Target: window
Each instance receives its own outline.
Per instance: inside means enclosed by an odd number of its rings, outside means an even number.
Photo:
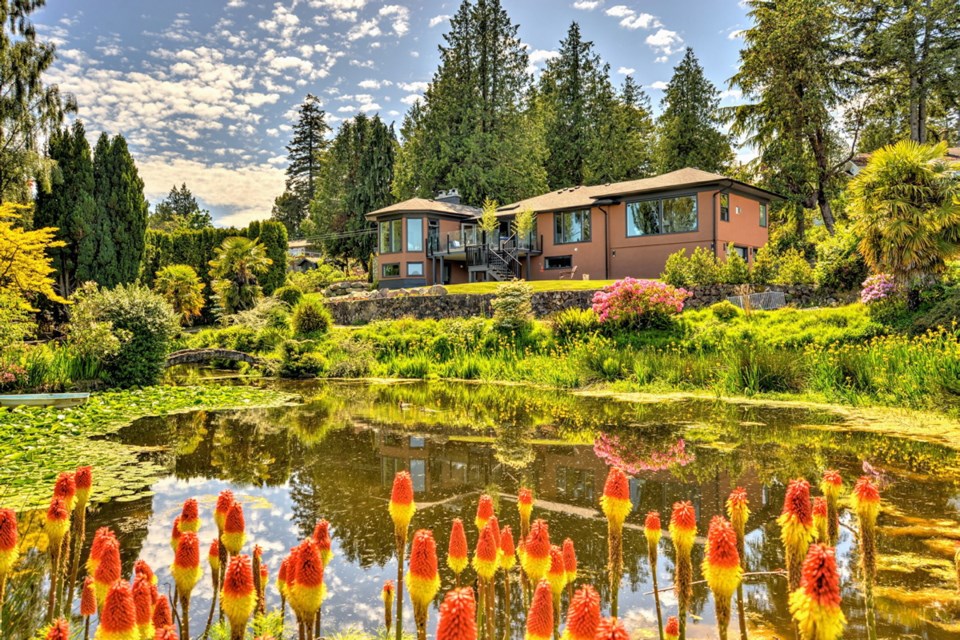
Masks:
[[[392,253],[399,253],[402,249],[402,219],[397,219],[379,223],[379,251],[381,254]]]
[[[545,263],[545,269],[549,270],[556,269],[567,269],[572,268],[572,255],[567,255],[565,256],[557,256],[547,257],[544,259]]]
[[[579,211],[560,212],[554,214],[555,224],[555,244],[562,244],[583,242],[587,242],[591,240],[591,215],[589,210],[577,210]]]
[[[724,193],[720,195],[720,220],[723,221],[728,222],[730,218],[730,209],[729,194]]]
[[[424,274],[424,262],[408,262],[406,266],[407,266],[407,277],[421,276],[421,278]]]
[[[659,205],[659,200],[644,200],[646,201],[632,202],[627,204],[627,236],[633,236],[656,235],[661,233]]]
[[[382,264],[382,277],[388,278],[393,277],[400,277],[400,263],[392,263],[390,264]]]
[[[748,248],[746,247],[734,245],[733,248],[733,253],[739,254],[739,256],[745,260],[745,261],[749,259],[749,255]]]
[[[768,223],[768,215],[767,204],[760,204],[760,214],[759,223],[760,227],[766,228]]]
[[[407,221],[407,237],[406,246],[408,252],[419,252],[423,251],[423,240],[424,236],[423,229],[423,218],[409,218]]]
[[[663,233],[676,233],[697,231],[698,225],[697,208],[695,195],[661,200],[663,224]]]

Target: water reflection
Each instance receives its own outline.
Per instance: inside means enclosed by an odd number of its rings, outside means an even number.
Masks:
[[[879,610],[882,637],[958,638],[949,625],[960,609],[950,571],[958,475],[956,452],[932,445],[838,430],[838,417],[823,412],[702,402],[632,404],[517,387],[427,384],[296,386],[306,399],[300,407],[220,413],[201,412],[140,421],[116,436],[124,442],[144,448],[169,474],[133,499],[100,505],[88,523],[90,537],[97,526],[112,525],[121,538],[125,574],[129,574],[137,557],[148,559],[165,587],[170,584],[169,526],[186,497],[198,497],[204,521],[200,539],[207,544],[216,534],[210,513],[219,490],[231,488],[245,505],[249,540],[263,546],[272,581],[282,555],[323,517],[331,520],[335,557],[327,576],[330,596],[324,607],[324,620],[331,625],[356,624],[373,631],[380,620],[379,591],[383,579],[395,575],[392,532],[385,506],[396,471],[410,470],[419,507],[413,527],[433,529],[444,551],[453,516],[472,524],[477,494],[485,490],[499,493],[501,523],[518,526],[514,497],[521,483],[535,488],[538,516],[548,520],[555,543],[569,536],[576,541],[581,580],[593,582],[605,599],[606,524],[597,507],[612,449],[597,444],[616,442],[615,453],[639,464],[630,487],[635,510],[627,521],[621,611],[629,627],[655,635],[655,616],[642,527],[644,513],[654,509],[667,515],[674,500],[693,500],[702,532],[734,486],[746,487],[753,512],[747,542],[748,571],[770,571],[784,566],[776,520],[788,479],[801,475],[815,480],[826,465],[840,468],[848,480],[857,476],[863,458],[885,469],[894,483],[884,493],[890,507],[880,519],[883,528]],[[744,589],[754,637],[789,634],[785,581],[775,576],[757,576]],[[850,637],[862,637],[863,611],[855,580],[857,556],[852,534],[845,528],[838,548]],[[702,585],[695,590],[690,638],[713,637],[713,610]],[[673,551],[666,539],[660,550],[661,585],[672,583]],[[194,594],[195,611],[206,611],[212,590],[206,578]],[[39,615],[39,607],[24,604],[10,620],[15,626]],[[906,556],[916,561],[893,566],[884,559]],[[698,574],[703,547],[694,550],[694,565]],[[897,535],[906,524],[915,527],[911,535]],[[668,610],[676,604],[668,592],[663,599]],[[477,534],[468,524],[468,538],[473,545]],[[2,637],[28,637],[10,629]],[[444,589],[451,587],[452,576],[444,575]],[[270,605],[279,605],[273,588]]]

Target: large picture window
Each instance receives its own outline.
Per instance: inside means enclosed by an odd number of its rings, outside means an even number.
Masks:
[[[555,224],[555,244],[565,244],[583,242],[587,242],[591,240],[591,215],[590,210],[576,210],[578,211],[559,212],[554,214]]]
[[[697,231],[698,227],[697,199],[695,195],[669,198],[636,201],[627,203],[627,237],[691,232]]]
[[[407,238],[406,243],[408,252],[418,252],[423,251],[423,240],[424,236],[423,227],[423,218],[409,218],[407,221]]]
[[[379,223],[379,251],[381,254],[394,253],[399,253],[402,249],[402,219],[396,219]]]

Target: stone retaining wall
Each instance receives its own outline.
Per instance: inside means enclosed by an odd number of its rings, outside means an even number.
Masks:
[[[439,294],[429,295],[404,295],[363,299],[326,301],[336,324],[341,325],[365,324],[373,321],[404,318],[425,319],[439,319],[477,316],[488,317],[492,314],[491,303],[495,294],[446,294],[444,289],[436,288]],[[568,308],[589,308],[595,290],[577,291],[550,291],[534,293],[532,299],[533,312],[539,319]],[[781,291],[785,294],[786,302],[798,306],[816,306],[840,304],[843,300],[831,293],[819,291],[811,285],[754,287],[752,292],[771,291]],[[713,304],[736,294],[736,287],[729,285],[715,285],[693,289],[693,295],[687,302],[687,308],[697,308]]]

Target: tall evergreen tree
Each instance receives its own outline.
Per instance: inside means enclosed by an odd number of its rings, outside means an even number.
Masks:
[[[597,135],[598,143],[592,147],[592,154],[588,162],[590,183],[596,184],[637,179],[652,175],[655,170],[656,131],[649,98],[631,76],[627,76],[618,96],[613,99],[613,109],[610,117],[602,121]]]
[[[537,138],[540,128],[530,124],[525,99],[530,86],[530,77],[527,72],[528,56],[517,34],[517,25],[513,24],[499,0],[463,0],[440,47],[441,63],[425,95],[420,119],[415,130],[416,140],[405,137],[404,144],[413,144],[413,153],[402,153],[395,192],[401,197],[419,196],[432,198],[439,189],[456,188],[467,202],[479,203],[488,197],[507,203],[542,191],[546,188],[542,141]]]
[[[719,110],[720,97],[717,88],[707,79],[701,66],[692,49],[688,47],[684,57],[674,69],[674,73],[666,88],[661,104],[662,111],[658,121],[659,134],[658,167],[659,172],[667,172],[687,167],[695,167],[705,171],[722,172],[733,161],[733,154],[728,136],[720,129]]]
[[[96,257],[94,264],[94,280],[106,287],[134,282],[138,277],[145,250],[145,238],[149,206],[143,194],[144,185],[123,136],[117,134],[111,141],[106,134],[102,134],[97,143],[94,155],[94,195],[97,205],[97,215],[93,235],[97,244]]]
[[[310,203],[315,196],[317,180],[320,171],[321,157],[329,145],[326,136],[331,131],[326,121],[326,115],[317,96],[308,93],[304,102],[300,107],[298,120],[293,129],[293,138],[287,147],[289,164],[286,170],[286,192],[275,201],[272,217],[286,226],[289,236],[299,237],[301,223],[308,215]]]
[[[745,48],[741,50],[741,66],[730,82],[741,89],[750,103],[734,109],[733,129],[736,134],[746,134],[765,158],[764,165],[780,167],[780,187],[785,189],[795,208],[818,208],[825,226],[831,234],[836,230],[830,196],[844,176],[844,168],[853,151],[840,149],[838,132],[834,130],[833,111],[843,103],[852,84],[849,66],[844,56],[846,44],[835,4],[814,0],[747,0],[754,25],[744,33]],[[802,226],[802,210],[795,214]]]
[[[547,180],[551,189],[593,182],[592,178],[603,178],[602,167],[590,166],[605,141],[603,136],[611,132],[616,114],[614,93],[609,77],[609,67],[594,50],[592,42],[583,39],[579,25],[573,21],[560,45],[559,56],[549,61],[539,81],[539,92],[545,107],[545,141],[549,154],[546,162]]]
[[[52,136],[62,123],[65,112],[76,110],[75,100],[69,95],[64,101],[57,86],[45,83],[44,76],[55,62],[55,46],[51,43],[38,40],[36,30],[30,19],[32,13],[45,4],[44,0],[0,0],[0,201],[26,202],[31,196],[31,178],[40,177],[42,188],[47,189],[50,165],[44,161],[39,148],[41,139]]]
[[[382,122],[379,116],[370,117],[360,114],[352,120],[344,121],[324,159],[317,190],[317,196],[311,206],[311,217],[326,254],[341,261],[357,260],[368,266],[376,245],[375,226],[364,218],[365,214],[388,205],[394,200],[391,193],[397,143],[393,129]]]
[[[179,188],[174,184],[167,197],[156,205],[154,212],[148,218],[148,228],[167,231],[174,231],[178,229],[201,229],[212,225],[212,221],[209,211],[201,208],[195,197],[184,182]]]

